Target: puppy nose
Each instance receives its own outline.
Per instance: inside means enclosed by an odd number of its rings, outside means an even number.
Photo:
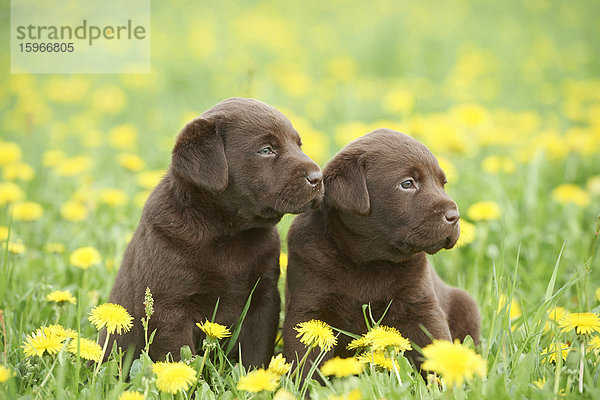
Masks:
[[[447,210],[445,214],[445,219],[447,223],[453,224],[457,222],[459,220],[460,216],[458,210],[454,209],[449,209],[451,210]]]
[[[306,176],[306,178],[310,185],[315,186],[317,186],[322,180],[323,176],[321,171],[313,171]]]

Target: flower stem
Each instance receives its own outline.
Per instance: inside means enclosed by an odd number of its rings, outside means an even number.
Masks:
[[[107,332],[101,355],[96,367],[94,371],[92,385],[93,388],[94,386],[95,380],[98,373],[101,365],[104,359],[107,347],[109,341],[110,335],[107,330]]]
[[[400,377],[397,364],[395,360],[395,358],[392,358],[394,369],[394,370],[398,383],[399,386],[402,386],[402,381]]]
[[[302,359],[298,364],[292,376],[292,380],[296,383],[298,383],[297,380],[298,372],[300,372],[300,376],[302,376],[303,369],[309,355],[312,349],[310,346]]]
[[[201,364],[199,370],[198,374],[201,378],[202,375],[202,373],[207,357],[208,357],[209,349],[205,349]]]
[[[55,366],[58,359],[58,355],[56,355],[51,366],[50,367],[44,379],[40,385],[40,387],[44,387],[47,382],[49,379]],[[44,363],[45,365],[45,360]]]
[[[583,388],[584,368],[585,350],[586,344],[586,340],[584,339],[581,344],[580,367],[579,365],[579,393],[583,393]]]

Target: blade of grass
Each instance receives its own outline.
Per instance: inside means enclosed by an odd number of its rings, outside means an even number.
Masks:
[[[235,345],[241,331],[242,325],[244,321],[250,306],[252,297],[253,294],[260,281],[260,277],[255,284],[249,295],[241,314],[236,323],[235,328],[232,335],[227,343],[225,353],[229,355]]]

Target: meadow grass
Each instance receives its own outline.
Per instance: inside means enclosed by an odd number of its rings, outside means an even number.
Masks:
[[[600,58],[595,47],[600,40],[597,2],[519,1],[325,2],[190,2],[180,0],[152,4],[152,73],[144,75],[41,75],[9,74],[8,33],[2,30],[0,90],[0,369],[0,398],[117,399],[126,391],[137,391],[149,398],[293,398],[309,393],[313,399],[448,398],[600,398],[600,350],[589,346],[599,332],[583,335],[561,329],[556,318],[556,306],[571,312],[600,313],[598,243],[600,224]],[[248,372],[224,355],[235,338],[236,327],[230,327],[234,337],[204,344],[196,356],[184,347],[180,358],[195,371],[197,380],[174,396],[159,389],[152,362],[144,353],[138,361],[116,352],[101,366],[82,358],[83,341],[70,353],[67,342],[54,354],[26,355],[23,341],[40,327],[58,324],[76,331],[79,337],[96,340],[97,331],[88,319],[91,308],[106,302],[128,240],[137,226],[145,198],[167,168],[174,139],[182,125],[222,99],[231,96],[252,96],[280,108],[302,135],[304,151],[322,166],[349,141],[375,128],[386,127],[408,133],[431,148],[448,175],[447,193],[459,204],[463,231],[460,246],[430,257],[443,280],[468,291],[480,306],[482,317],[481,343],[473,349],[486,361],[486,373],[450,387],[443,376],[423,378],[400,353],[395,353],[397,369],[389,371],[368,364],[359,375],[340,378],[324,377],[319,369],[303,365],[323,381],[298,379],[297,360],[272,389],[253,394],[237,387]],[[282,240],[282,294],[285,275],[286,233],[294,216],[285,216],[278,227]],[[75,304],[47,301],[48,293],[68,289],[76,299]],[[569,353],[550,362],[555,343],[564,343]],[[78,249],[91,246],[99,256],[71,256]],[[0,5],[0,21],[9,25],[9,8]]]

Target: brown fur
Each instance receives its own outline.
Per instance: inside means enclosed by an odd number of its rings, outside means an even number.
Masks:
[[[320,168],[301,151],[299,135],[288,120],[274,108],[256,100],[233,98],[220,103],[186,125],[177,138],[168,172],[150,196],[144,208],[140,223],[126,251],[109,300],[124,306],[134,318],[134,327],[128,334],[112,336],[122,348],[134,347],[137,355],[144,346],[144,334],[140,320],[144,315],[144,291],[148,286],[153,294],[155,312],[150,321],[150,332],[157,331],[150,349],[151,359],[160,360],[169,352],[178,360],[181,346],[188,345],[194,352],[204,336],[195,324],[211,318],[218,300],[215,322],[232,327],[240,315],[254,285],[260,279],[239,336],[244,365],[259,365],[268,363],[273,351],[274,341],[279,321],[280,297],[277,289],[280,243],[275,225],[285,213],[297,213],[319,204],[323,191]]]
[[[463,339],[469,334],[477,342],[479,337],[480,317],[476,303],[465,291],[447,286],[438,276],[428,262],[426,254],[453,247],[459,237],[458,208],[443,190],[446,178],[436,159],[424,145],[406,135],[390,130],[380,129],[367,134],[346,146],[324,168],[325,196],[322,207],[296,217],[288,234],[289,260],[287,274],[286,309],[283,336],[285,357],[290,360],[303,357],[305,348],[296,337],[295,325],[311,319],[320,319],[337,328],[359,334],[367,331],[361,305],[370,304],[375,319],[379,319],[390,302],[392,303],[381,324],[394,327],[418,346],[424,346],[431,342],[421,325],[436,339]],[[325,358],[353,355],[346,348],[350,338],[340,334],[338,344]],[[414,188],[402,189],[399,185],[409,179],[414,179]],[[317,354],[311,352],[312,361]]]

